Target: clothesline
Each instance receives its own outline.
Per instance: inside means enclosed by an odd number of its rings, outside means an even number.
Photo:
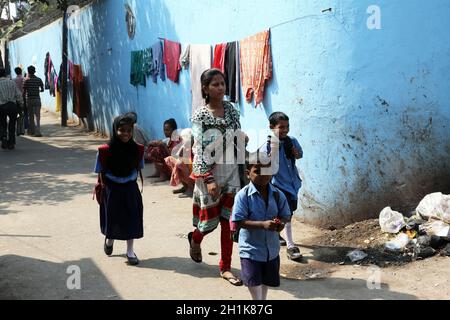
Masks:
[[[269,29],[270,30],[281,26],[287,24],[297,21],[309,18],[322,16],[322,14],[312,14],[310,15],[302,16],[289,20],[285,21],[269,27],[266,29]],[[332,8],[329,8],[321,10],[321,13],[330,12],[332,12]],[[157,38],[160,40],[166,40],[166,38],[160,37]]]

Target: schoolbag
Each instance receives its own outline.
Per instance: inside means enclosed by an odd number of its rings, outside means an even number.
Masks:
[[[96,199],[99,205],[103,202],[104,198],[105,188],[103,173],[99,173],[97,182],[94,187],[93,192],[93,200]],[[99,160],[103,167],[107,166],[106,165],[106,160],[109,155],[109,145],[104,144],[98,148],[99,154]],[[144,152],[144,146],[139,144],[138,145],[138,161],[143,158]],[[141,194],[143,193],[143,189],[144,185],[142,172],[141,169],[136,169],[138,170],[141,182]]]

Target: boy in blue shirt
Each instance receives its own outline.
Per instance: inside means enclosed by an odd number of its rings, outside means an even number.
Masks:
[[[232,214],[231,221],[237,225],[239,232],[239,253],[241,261],[241,278],[250,291],[253,300],[266,300],[269,287],[278,287],[280,283],[280,277],[279,273],[280,265],[279,250],[280,252],[279,234],[286,222],[290,221],[291,214],[285,195],[270,183],[272,175],[262,175],[261,169],[270,167],[270,165],[255,164],[247,164],[246,174],[251,182],[236,195]]]
[[[302,181],[299,176],[295,161],[303,157],[303,152],[301,147],[296,138],[288,136],[289,130],[289,117],[285,114],[281,112],[274,112],[269,116],[270,129],[279,138],[279,143],[275,143],[274,138],[267,142],[266,147],[267,154],[272,155],[275,151],[278,156],[278,171],[273,175],[272,184],[282,190],[287,199],[292,216],[298,206],[298,191],[300,190]],[[280,243],[287,246],[287,257],[292,260],[297,261],[301,260],[302,256],[299,249],[294,243],[292,237],[292,229],[290,221],[285,226],[286,241],[280,235]]]

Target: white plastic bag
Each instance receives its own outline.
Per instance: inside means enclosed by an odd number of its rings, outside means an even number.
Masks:
[[[350,252],[347,255],[351,261],[352,262],[360,261],[361,260],[368,256],[367,255],[366,253],[360,250],[354,250]]]
[[[397,251],[397,250],[401,250],[408,244],[410,240],[407,234],[403,233],[399,233],[396,238],[386,243],[385,242],[385,247],[390,250]]]
[[[440,192],[435,192],[437,193],[432,193],[427,195],[421,200],[416,209],[417,212],[425,219],[434,218],[445,221],[445,222],[450,223],[450,195],[445,195]]]
[[[434,235],[440,237],[450,238],[450,225],[442,221],[434,221],[421,225],[419,228],[420,231],[425,231],[427,235]]]
[[[379,221],[380,226],[382,231],[384,232],[393,233],[398,233],[405,225],[404,217],[401,213],[392,210],[391,207],[386,207],[380,212]]]

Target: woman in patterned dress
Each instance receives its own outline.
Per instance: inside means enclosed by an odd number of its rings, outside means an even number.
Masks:
[[[221,257],[219,265],[220,276],[234,285],[242,285],[242,281],[231,273],[231,259],[233,246],[229,221],[235,195],[240,189],[240,182],[238,165],[234,155],[234,137],[240,138],[243,134],[240,130],[239,111],[230,103],[223,100],[226,88],[225,77],[219,69],[208,69],[201,75],[202,95],[206,102],[206,106],[200,106],[195,112],[192,118],[192,133],[194,138],[193,153],[193,171],[191,176],[195,181],[193,200],[193,224],[196,229],[188,234],[191,258],[196,262],[202,262],[202,257],[200,245],[205,235],[211,232],[221,225]]]

